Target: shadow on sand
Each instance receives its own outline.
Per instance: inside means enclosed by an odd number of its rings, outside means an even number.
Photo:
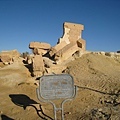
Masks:
[[[1,120],[15,120],[5,115],[1,115]]]
[[[10,94],[9,97],[10,97],[12,102],[16,105],[22,107],[23,107],[24,111],[26,108],[26,107],[30,106],[34,108],[36,111],[38,116],[44,120],[49,120],[47,119],[52,120],[53,120],[53,119],[45,114],[44,113],[41,107],[41,105],[32,99],[30,99],[27,95],[23,94]],[[38,111],[37,107],[33,104],[39,104],[39,108],[40,108]],[[41,112],[42,116],[40,114]],[[6,119],[1,119],[4,120]],[[10,120],[12,120],[11,118]]]

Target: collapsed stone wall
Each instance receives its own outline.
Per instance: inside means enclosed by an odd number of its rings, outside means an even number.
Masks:
[[[45,72],[45,70],[43,58],[42,56],[46,54],[49,50],[51,47],[51,45],[47,43],[39,42],[32,42],[29,44],[29,48],[32,49],[34,55],[31,59],[31,62],[33,71],[32,75],[37,77],[43,75]],[[30,59],[27,59],[28,61],[29,64]]]
[[[9,51],[4,51],[0,52],[0,61],[4,63],[2,64],[11,64],[20,57],[20,53],[16,50],[13,50]]]
[[[61,41],[66,41],[67,43],[74,42],[77,40],[82,38],[82,31],[84,30],[84,26],[80,24],[71,23],[67,22],[66,21],[63,25],[63,36],[59,39],[58,43],[63,42]]]
[[[74,56],[78,51],[80,56],[86,51],[86,42],[83,38],[82,40],[82,31],[84,30],[84,26],[80,24],[71,23],[65,22],[63,25],[63,35],[58,41],[56,45],[52,47],[50,44],[41,42],[32,42],[29,44],[29,48],[32,49],[34,56],[32,61],[33,75],[36,76],[40,76],[46,73],[48,74],[55,73],[61,73],[66,67],[65,68],[65,63],[69,61],[74,59]]]
[[[39,42],[32,42],[29,44],[29,48],[32,49],[34,54],[39,54],[43,55],[46,54],[51,47],[51,45],[47,43]]]
[[[82,31],[84,30],[84,26],[80,24],[71,23],[65,22],[63,25],[63,36],[58,40],[58,44],[55,46],[51,48],[50,52],[50,56],[53,57],[53,55],[57,63],[59,63],[63,62],[68,59],[77,51],[81,52],[81,54],[85,52],[86,48],[86,41],[82,39]]]

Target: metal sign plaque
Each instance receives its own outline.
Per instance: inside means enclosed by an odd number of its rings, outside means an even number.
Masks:
[[[47,100],[54,99],[66,98],[70,98],[73,97],[74,93],[74,84],[72,76],[71,76],[68,74],[60,74],[58,75],[50,75],[42,76],[40,79],[40,86],[39,84],[40,90],[40,94],[42,98]]]

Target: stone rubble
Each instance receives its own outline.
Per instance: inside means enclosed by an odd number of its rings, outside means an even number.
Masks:
[[[72,61],[80,57],[84,54],[92,53],[95,54],[104,55],[108,57],[111,57],[115,59],[119,59],[120,57],[120,51],[114,52],[106,52],[102,51],[98,52],[94,52],[86,51],[86,42],[83,38],[82,40],[82,31],[84,30],[84,26],[81,24],[79,24],[66,22],[63,25],[63,34],[61,38],[59,38],[57,43],[55,46],[51,46],[49,43],[41,42],[30,42],[29,47],[32,51],[33,54],[29,55],[27,55],[24,59],[25,63],[29,64],[31,67],[32,71],[31,75],[36,76],[34,77],[41,76],[47,74],[58,74],[62,73],[67,69],[66,66],[67,63]],[[20,56],[20,53],[16,50],[12,50],[10,51],[4,51],[0,52],[0,62],[2,62],[4,64],[11,64],[17,60]]]
[[[6,64],[11,64],[15,61],[20,57],[20,53],[16,50],[13,50],[9,51],[4,51],[0,52],[0,60],[3,64],[8,65]]]
[[[80,24],[71,23],[65,22],[63,25],[63,36],[60,38],[55,46],[51,47],[51,45],[47,43],[39,42],[32,42],[29,44],[29,48],[32,49],[34,56],[32,59],[33,76],[38,77],[36,76],[41,76],[47,74],[59,74],[63,72],[66,68],[65,63],[67,63],[67,61],[73,60],[75,59],[74,54],[77,52],[79,52],[80,56],[85,53],[86,49],[86,44],[85,40],[82,39],[82,31],[84,30],[84,26]]]

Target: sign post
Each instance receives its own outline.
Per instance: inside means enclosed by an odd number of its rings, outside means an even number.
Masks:
[[[46,75],[41,77],[39,81],[39,87],[37,89],[37,95],[39,100],[43,102],[48,102],[52,104],[54,109],[54,119],[57,120],[57,116],[56,113],[57,111],[61,111],[61,116],[62,120],[64,120],[64,113],[63,106],[66,101],[71,100],[75,97],[76,93],[76,86],[74,86],[74,84],[73,77],[71,75],[67,74],[58,74],[56,75]],[[59,100],[59,99],[63,100],[61,102],[61,107],[56,107],[56,104],[52,101],[55,100]]]

